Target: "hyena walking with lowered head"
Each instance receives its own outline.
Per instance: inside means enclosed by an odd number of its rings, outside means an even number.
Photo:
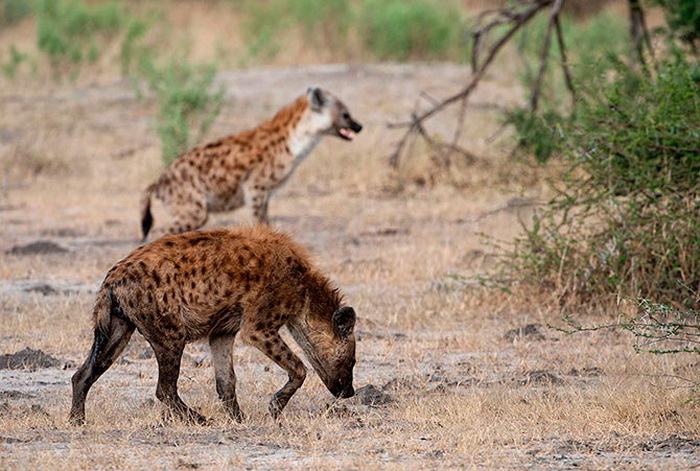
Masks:
[[[257,227],[203,231],[165,237],[137,249],[110,269],[100,288],[94,310],[94,341],[87,360],[72,377],[73,393],[70,422],[79,425],[85,422],[85,400],[91,386],[112,364],[124,349],[136,328],[149,343],[155,352],[159,370],[156,395],[174,414],[188,420],[204,423],[207,419],[184,403],[178,394],[177,383],[185,344],[206,337],[210,345],[217,392],[230,416],[240,422],[242,415],[236,398],[236,379],[232,357],[233,344],[237,334],[246,342],[256,347],[288,373],[288,381],[273,397],[269,405],[270,413],[276,418],[305,380],[306,367],[281,338],[278,330],[285,325],[331,393],[338,398],[353,397],[353,369],[355,364],[354,309],[344,306],[341,294],[321,272],[312,265],[306,252],[288,236],[261,225]]]
[[[353,119],[345,105],[330,92],[312,87],[306,93],[281,110],[271,119],[250,130],[187,151],[170,164],[155,182],[146,188],[141,199],[141,221],[143,237],[147,237],[153,223],[150,207],[152,196],[162,201],[174,219],[169,225],[156,229],[156,236],[175,234],[197,229],[204,225],[210,212],[232,211],[246,204],[250,205],[258,222],[268,223],[268,205],[271,194],[285,183],[297,167],[311,152],[325,135],[333,135],[349,141],[363,128]]]

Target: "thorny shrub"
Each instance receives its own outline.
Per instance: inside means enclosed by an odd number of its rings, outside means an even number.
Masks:
[[[561,181],[555,185],[556,195],[544,209],[537,213],[523,237],[517,239],[510,257],[506,258],[506,268],[524,282],[530,282],[555,291],[563,304],[587,303],[603,307],[621,297],[653,299],[657,303],[685,309],[699,309],[700,297],[688,293],[700,293],[700,94],[694,74],[695,65],[679,55],[662,63],[653,77],[618,63],[613,79],[586,93],[564,132],[564,145],[568,150],[565,158],[570,164]]]

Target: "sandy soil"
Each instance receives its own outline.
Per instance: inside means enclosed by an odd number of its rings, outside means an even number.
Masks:
[[[215,419],[212,426],[201,427],[164,421],[154,397],[156,365],[146,341],[136,335],[120,361],[95,385],[88,398],[88,426],[76,429],[67,425],[71,376],[91,345],[90,307],[105,270],[138,245],[138,193],[161,169],[152,105],[138,100],[127,82],[35,90],[11,89],[0,97],[0,153],[3,165],[0,198],[0,463],[1,469],[239,469],[462,469],[676,469],[700,467],[698,411],[682,378],[692,377],[697,362],[691,357],[658,358],[633,354],[630,338],[610,332],[569,336],[547,327],[561,315],[517,296],[479,290],[467,278],[492,266],[491,248],[483,244],[482,233],[508,241],[519,233],[519,223],[545,195],[542,172],[508,162],[508,142],[488,143],[499,127],[497,110],[520,100],[518,89],[503,76],[489,76],[475,97],[463,138],[480,160],[463,171],[464,188],[411,186],[428,161],[419,152],[396,176],[389,171],[385,160],[399,134],[386,131],[385,123],[403,119],[413,109],[420,91],[441,97],[463,84],[469,72],[459,65],[320,66],[297,69],[273,68],[224,73],[219,79],[227,91],[227,104],[208,138],[253,126],[312,85],[322,85],[340,96],[366,128],[353,144],[327,139],[270,204],[273,223],[309,247],[358,312],[357,397],[335,403],[314,374],[294,397],[278,425],[267,416],[266,400],[285,380],[284,374],[255,350],[239,344],[235,351],[240,400],[248,419],[243,425],[229,422],[217,403],[206,344],[188,346],[179,383],[185,400]],[[251,215],[246,210],[214,217],[207,227],[247,223]],[[450,135],[453,118],[447,115],[432,124],[432,132]],[[165,218],[156,210],[156,224]]]

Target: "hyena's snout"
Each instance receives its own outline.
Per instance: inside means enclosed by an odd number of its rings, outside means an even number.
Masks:
[[[352,141],[356,133],[358,133],[364,128],[361,124],[352,118],[350,114],[347,111],[342,114],[341,118],[334,128],[338,136],[345,140]]]
[[[352,398],[355,394],[352,382],[353,382],[352,377],[346,379],[336,380],[333,385],[329,389],[333,396],[339,399]]]
[[[350,128],[353,132],[358,133],[363,129],[363,126],[358,122],[352,119],[350,119]]]
[[[349,385],[339,393],[336,397],[341,399],[354,397],[353,396],[356,394],[352,385]]]

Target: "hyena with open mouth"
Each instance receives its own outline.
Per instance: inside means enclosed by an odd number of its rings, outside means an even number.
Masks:
[[[297,167],[311,152],[325,135],[333,135],[350,142],[363,126],[353,119],[345,105],[330,92],[317,88],[310,88],[306,93],[281,110],[271,119],[254,128],[187,151],[170,164],[155,182],[146,188],[141,199],[141,223],[144,240],[154,223],[150,208],[152,196],[162,201],[174,219],[170,224],[156,229],[156,237],[169,234],[175,234],[197,229],[204,225],[210,212],[232,211],[247,204],[251,206],[256,220],[263,223],[268,223],[268,205],[271,194],[285,183]]]

